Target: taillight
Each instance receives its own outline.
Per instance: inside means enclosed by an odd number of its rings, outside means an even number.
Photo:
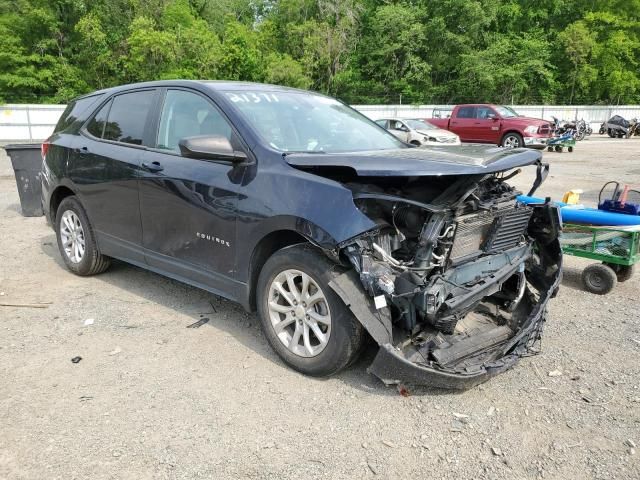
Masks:
[[[50,143],[49,139],[46,139],[41,145],[41,155],[44,161],[49,148],[50,147]]]

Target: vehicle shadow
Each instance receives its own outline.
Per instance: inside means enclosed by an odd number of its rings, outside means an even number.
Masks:
[[[240,305],[200,289],[126,263],[115,260],[107,271],[92,278],[139,298],[141,303],[153,303],[177,312],[176,321],[184,321],[186,314],[185,328],[205,318],[210,320],[199,328],[212,327],[226,333],[246,347],[281,369],[290,369],[280,359],[267,342],[256,314],[246,312]],[[334,377],[323,379],[300,376],[300,382],[313,381],[323,382],[336,379],[353,389],[369,394],[387,396],[399,396],[396,385],[386,386],[366,370],[372,362],[379,348],[371,340],[360,358],[352,365]],[[58,250],[55,233],[40,237],[41,251],[54,260],[61,269],[67,270]],[[440,395],[458,393],[445,390],[406,385],[411,395]]]
[[[568,288],[579,291],[586,292],[581,279],[583,267],[563,266],[563,276],[561,286],[561,288]]]
[[[5,209],[7,211],[16,212],[14,213],[22,214],[22,209],[20,204],[18,203],[14,203],[7,205]]]

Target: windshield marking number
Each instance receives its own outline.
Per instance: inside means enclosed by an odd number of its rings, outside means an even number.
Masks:
[[[238,94],[238,93],[229,92],[225,94],[232,102],[237,103],[259,103],[264,100],[269,103],[274,102],[279,102],[278,95],[271,93],[258,93],[250,92]]]

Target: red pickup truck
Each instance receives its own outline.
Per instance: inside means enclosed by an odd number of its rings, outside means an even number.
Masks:
[[[551,133],[551,124],[544,120],[520,116],[510,107],[488,104],[465,104],[455,106],[449,118],[438,118],[443,110],[434,110],[434,118],[427,119],[429,123],[457,134],[463,142],[488,143],[511,147],[527,147],[544,149]]]

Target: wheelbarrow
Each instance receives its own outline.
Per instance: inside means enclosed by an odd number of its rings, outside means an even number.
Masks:
[[[561,136],[554,137],[550,138],[547,142],[547,150],[550,151],[563,152],[566,147],[569,152],[573,152],[574,146],[575,148],[576,141],[572,134],[568,133]]]
[[[582,281],[586,290],[592,293],[603,295],[608,293],[615,287],[617,283],[629,280],[634,274],[635,266],[640,260],[640,227],[601,227],[571,224],[565,224],[560,240],[561,246],[564,254],[594,260],[599,262],[588,266],[582,273]]]

